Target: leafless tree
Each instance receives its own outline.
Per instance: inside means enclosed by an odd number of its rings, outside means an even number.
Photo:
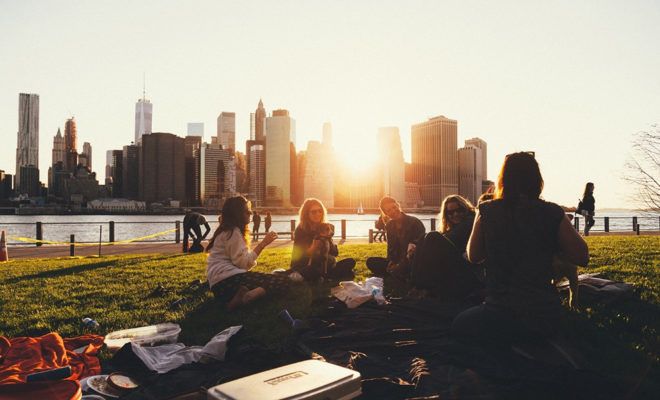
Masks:
[[[634,189],[633,196],[633,200],[646,208],[650,211],[660,211],[660,126],[656,124],[651,126],[648,131],[641,131],[634,135],[632,154],[630,158],[626,163],[626,171],[623,179],[630,183]]]

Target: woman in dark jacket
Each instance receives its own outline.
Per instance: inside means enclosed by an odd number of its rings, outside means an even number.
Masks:
[[[335,262],[338,252],[337,245],[333,243],[331,238],[323,237],[321,230],[327,226],[327,212],[320,200],[314,198],[310,198],[305,200],[299,211],[299,223],[295,230],[291,264],[291,270],[299,273],[308,281],[316,281],[322,277],[340,280],[352,280],[354,276],[355,259],[349,258]],[[323,260],[317,256],[321,246],[327,246],[327,259]]]
[[[421,290],[424,295],[428,294],[445,300],[461,300],[482,286],[477,277],[478,270],[467,261],[464,255],[471,232],[475,214],[474,208],[468,200],[458,195],[452,195],[445,198],[441,207],[439,231],[428,233],[419,247],[412,268],[412,283],[415,289]]]
[[[553,336],[561,323],[562,309],[558,293],[551,281],[554,277],[553,258],[559,252],[571,264],[586,265],[588,261],[588,249],[586,243],[573,227],[560,206],[540,199],[543,183],[538,164],[532,154],[521,152],[506,156],[499,176],[495,200],[480,204],[467,248],[468,259],[473,263],[486,263],[486,298],[483,304],[464,311],[455,318],[451,331],[460,338],[472,338],[500,346],[531,339]]]

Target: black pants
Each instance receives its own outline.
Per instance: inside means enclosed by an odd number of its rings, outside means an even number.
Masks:
[[[327,276],[325,273],[323,266],[318,260],[313,260],[312,264],[295,270],[298,272],[304,277],[306,281],[314,282],[323,277],[335,280],[353,280],[354,276],[353,270],[357,262],[352,258],[347,258],[337,262],[333,262],[328,267]]]
[[[219,282],[212,286],[211,289],[216,299],[223,303],[229,302],[237,292],[240,286],[244,286],[251,290],[260,287],[264,288],[268,294],[283,293],[289,289],[291,282],[287,276],[277,275],[249,271],[247,272],[234,275]]]
[[[412,285],[418,288],[429,290],[431,295],[446,300],[461,300],[482,287],[481,283],[477,278],[477,269],[463,258],[461,250],[457,249],[445,236],[438,232],[429,232],[420,246],[418,246],[412,266],[411,277]]]
[[[505,346],[515,342],[535,341],[551,337],[556,335],[562,320],[560,310],[552,313],[519,315],[512,311],[499,306],[484,303],[466,310],[459,314],[453,321],[451,331],[454,337],[475,340],[487,344]]]
[[[193,241],[193,245],[198,245],[194,247],[201,246],[202,235],[200,225],[195,225],[193,226],[184,228],[183,243],[183,253],[187,253],[189,249],[188,239],[193,236],[190,234],[194,232],[195,238]]]
[[[386,270],[389,260],[385,258],[381,257],[369,257],[366,261],[366,267],[371,271],[373,275],[377,276],[382,277],[386,274]]]

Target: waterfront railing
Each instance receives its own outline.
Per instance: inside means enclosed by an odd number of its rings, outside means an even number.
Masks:
[[[0,230],[6,230],[8,237],[8,244],[13,246],[28,245],[36,246],[49,245],[70,245],[72,241],[77,245],[95,244],[114,245],[133,243],[181,243],[183,235],[181,220],[171,221],[112,221],[92,222],[88,221],[48,222],[4,222],[0,224]],[[634,232],[638,234],[653,231],[660,231],[660,216],[648,216],[614,217],[594,217],[595,223],[590,232]],[[368,238],[371,243],[375,234],[380,232],[373,228],[373,221],[362,219],[332,219],[328,222],[335,224],[336,231],[335,238],[339,239]],[[296,219],[273,219],[272,226],[281,238],[291,238],[296,225]],[[437,229],[438,223],[437,218],[420,218],[429,232]],[[576,229],[580,231],[584,230],[584,217],[576,216],[573,222]],[[263,220],[261,230],[255,237],[265,235]],[[217,226],[218,222],[210,222],[212,232]]]

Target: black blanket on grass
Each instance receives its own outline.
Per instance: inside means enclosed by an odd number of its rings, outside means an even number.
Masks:
[[[545,398],[620,398],[625,396],[616,384],[591,372],[577,370],[568,363],[548,363],[523,357],[509,348],[485,349],[473,343],[457,340],[449,335],[450,322],[465,306],[443,304],[434,300],[406,300],[400,299],[383,306],[368,303],[350,311],[340,303],[334,303],[318,318],[307,321],[313,329],[300,335],[300,342],[313,351],[325,357],[327,361],[359,371],[362,376],[363,398],[377,399],[436,398],[440,399]]]
[[[530,398],[538,399],[575,398],[605,399],[626,397],[621,387],[614,382],[590,372],[577,370],[568,364],[548,363],[523,357],[510,349],[486,349],[474,344],[452,338],[449,333],[451,321],[466,305],[444,304],[432,299],[420,300],[393,299],[390,304],[379,306],[372,302],[364,304],[356,309],[349,310],[340,302],[331,299],[319,317],[304,321],[309,329],[292,335],[279,349],[266,348],[250,341],[247,332],[241,332],[230,341],[226,361],[210,364],[190,364],[161,375],[149,371],[130,353],[118,353],[113,360],[113,369],[119,369],[141,379],[142,389],[122,398],[131,399],[167,399],[179,394],[192,392],[201,387],[209,387],[255,373],[305,359],[314,351],[332,363],[357,370],[362,374],[363,399],[507,399]]]

